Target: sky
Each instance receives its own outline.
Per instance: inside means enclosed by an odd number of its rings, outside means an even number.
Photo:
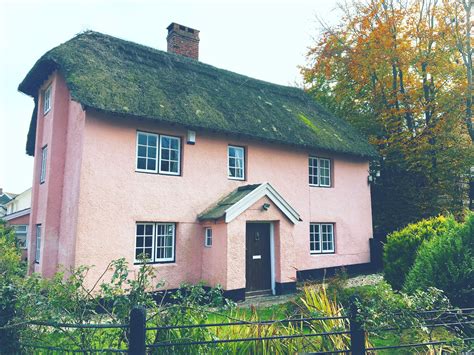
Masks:
[[[17,91],[18,85],[39,58],[48,50],[66,41],[82,31],[93,30],[166,51],[166,27],[173,21],[200,31],[200,61],[245,75],[274,83],[293,86],[302,84],[298,67],[306,63],[305,55],[308,48],[318,36],[320,29],[317,18],[323,19],[328,24],[338,23],[337,0],[154,0],[0,0],[0,186],[4,191],[20,193],[32,185],[33,158],[25,154],[26,138],[33,108],[33,98]]]

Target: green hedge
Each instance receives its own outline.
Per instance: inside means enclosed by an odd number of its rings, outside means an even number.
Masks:
[[[433,238],[428,242],[423,244],[419,251],[414,264],[407,276],[404,289],[409,292],[413,292],[419,289],[425,289],[429,287],[434,287],[443,290],[453,305],[463,307],[472,307],[472,303],[474,299],[474,214],[470,214],[467,218],[465,223],[454,229],[448,231]]]
[[[384,247],[383,261],[384,263],[384,278],[394,289],[399,290],[403,287],[406,276],[414,263],[417,251],[423,242],[436,236],[445,234],[449,230],[455,228],[457,224],[453,217],[438,216],[430,219],[422,220],[414,224],[410,224],[401,230],[392,233],[387,236],[387,241]]]

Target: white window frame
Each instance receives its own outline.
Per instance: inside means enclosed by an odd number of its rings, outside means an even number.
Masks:
[[[316,178],[316,183],[311,183],[309,180],[309,185],[315,187],[331,187],[332,185],[332,164],[331,159],[327,158],[321,158],[313,156],[309,156],[308,159],[308,169],[310,168],[314,168],[314,164],[312,164],[312,161],[316,161],[317,165],[316,170],[316,175],[308,173],[308,181],[311,177]],[[329,173],[328,177],[329,183],[327,184],[322,184],[321,181],[321,162],[324,162],[323,161],[328,163],[328,167]]]
[[[136,138],[136,154],[135,167],[135,171],[140,172],[157,173],[158,171],[158,166],[159,162],[158,155],[160,143],[159,142],[159,135],[152,133],[137,131]],[[139,135],[141,134],[147,136],[147,140],[148,140],[148,136],[155,136],[156,140],[156,153],[154,158],[155,160],[155,168],[154,170],[150,169],[142,169],[138,168],[138,161],[139,157],[138,154],[139,146],[143,146],[139,143]],[[146,155],[145,160],[145,166],[147,166],[148,158]],[[147,151],[148,149],[148,142],[146,146]]]
[[[50,84],[43,93],[43,115],[46,115],[51,109],[51,99],[52,89],[52,85]]]
[[[212,228],[208,227],[205,228],[204,239],[204,246],[209,248],[212,247],[213,237],[213,233]]]
[[[245,152],[245,147],[240,146],[228,145],[227,154],[227,170],[228,178],[232,180],[241,180],[241,181],[245,180],[246,173],[245,168],[245,157],[246,159]],[[237,177],[231,176],[230,171],[230,148],[232,148],[237,149],[242,151],[242,177]]]
[[[136,259],[137,244],[137,236],[136,227],[139,225],[153,225],[152,249],[151,258],[147,259],[146,263],[154,264],[159,263],[166,263],[175,262],[175,257],[176,235],[176,223],[152,222],[137,222],[135,225],[135,237],[134,260],[135,265],[144,261]],[[158,233],[158,226],[165,226],[166,229],[170,225],[173,227],[172,232],[173,233],[172,238],[172,244],[171,257],[167,258],[157,258],[156,254]],[[144,249],[141,246],[140,249]]]
[[[47,160],[48,146],[44,146],[42,149],[41,160],[40,180],[40,183],[44,183],[46,178],[46,168]]]
[[[181,137],[165,135],[141,131],[137,131],[136,138],[136,149],[135,170],[136,172],[157,173],[167,175],[180,176],[181,172]],[[138,154],[139,146],[144,146],[141,144],[139,144],[139,136],[140,134],[148,136],[154,136],[157,143],[155,149],[156,149],[156,153],[154,158],[156,162],[154,170],[150,169],[144,169],[138,168],[138,161],[139,157]],[[178,159],[177,163],[178,168],[177,172],[173,172],[167,171],[161,169],[162,153],[161,155],[162,145],[162,138],[167,138],[178,141]],[[148,149],[148,143],[145,148]],[[148,160],[148,157],[145,157],[146,161]]]
[[[160,174],[173,175],[180,175],[181,155],[181,139],[180,137],[165,135],[160,135],[159,138],[159,172]],[[162,142],[163,138],[167,138],[178,141],[178,159],[177,164],[178,168],[177,172],[175,172],[165,171],[161,169],[162,155]],[[171,160],[166,160],[171,164]]]
[[[310,223],[310,254],[314,255],[319,254],[334,254],[335,252],[335,223]],[[323,249],[324,242],[323,241],[323,233],[322,229],[323,226],[330,227],[330,233],[328,234],[331,238],[331,242],[332,248],[330,249]],[[318,233],[312,232],[311,229],[312,226],[318,226]],[[319,246],[319,250],[312,249],[313,244]],[[316,234],[318,234],[319,240],[315,242],[316,238]],[[312,233],[314,235],[314,239],[313,237]]]
[[[35,248],[35,257],[34,259],[35,263],[39,263],[40,262],[41,244],[41,233],[42,227],[41,223],[36,225],[35,238],[36,243]]]
[[[25,238],[25,242],[24,246],[19,247],[22,249],[27,249],[28,241],[28,224],[23,224],[19,225],[12,225],[12,226],[15,231],[15,236],[18,244],[18,237],[19,235],[23,236],[24,234]],[[20,227],[25,229],[24,231],[19,231]]]

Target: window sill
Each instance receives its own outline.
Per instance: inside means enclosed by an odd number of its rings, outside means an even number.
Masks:
[[[335,251],[329,251],[327,252],[310,252],[310,255],[313,255],[311,256],[316,255],[314,256],[321,255],[330,255],[335,254]]]
[[[176,264],[176,261],[174,260],[172,261],[148,262],[144,263],[138,262],[134,262],[134,265],[138,266],[145,265],[163,265],[161,264],[167,265]]]
[[[247,179],[243,178],[238,178],[232,177],[228,177],[229,180],[240,181],[244,181]]]
[[[138,173],[148,174],[164,176],[171,176],[180,177],[183,175],[179,173],[178,174],[170,173],[166,173],[155,171],[157,172],[151,171],[141,170],[135,169],[135,172]]]
[[[314,187],[325,188],[331,188],[334,186],[330,185],[326,186],[322,185],[315,185],[309,184],[310,187]]]

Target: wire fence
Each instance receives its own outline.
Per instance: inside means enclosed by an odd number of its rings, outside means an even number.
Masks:
[[[371,333],[391,332],[409,329],[414,326],[385,327],[364,329],[364,324],[358,309],[353,305],[348,315],[324,317],[305,317],[263,321],[237,321],[202,324],[188,324],[153,326],[147,326],[146,309],[138,307],[131,310],[129,324],[77,324],[40,321],[28,322],[29,326],[36,327],[50,327],[57,330],[67,331],[71,329],[90,330],[117,330],[127,334],[127,340],[123,347],[111,348],[89,348],[57,346],[49,346],[32,342],[25,342],[20,345],[26,353],[89,353],[126,353],[138,355],[152,353],[172,353],[177,351],[192,352],[198,347],[209,347],[214,350],[223,344],[234,344],[238,346],[251,342],[262,345],[264,342],[293,341],[304,339],[310,345],[316,338],[320,339],[337,336],[345,337],[345,347],[321,350],[316,353],[323,354],[347,353],[356,354],[375,353],[397,349],[416,349],[422,347],[451,346],[459,346],[466,352],[473,350],[474,331],[473,324],[474,308],[441,309],[416,312],[417,317],[423,321],[417,327],[440,328],[459,333],[460,328],[466,336],[453,339],[435,340],[378,346],[370,346],[367,340]],[[209,340],[209,332],[202,338],[179,337],[166,338],[170,331],[184,331],[214,328],[221,330],[222,335],[222,329],[236,327],[257,327],[261,330],[273,326],[280,326],[284,324],[292,324],[299,332],[292,334],[267,334],[263,332],[249,332],[250,336],[218,337],[218,332]],[[338,320],[344,325],[343,329],[338,328],[327,331],[315,331],[312,325]]]

